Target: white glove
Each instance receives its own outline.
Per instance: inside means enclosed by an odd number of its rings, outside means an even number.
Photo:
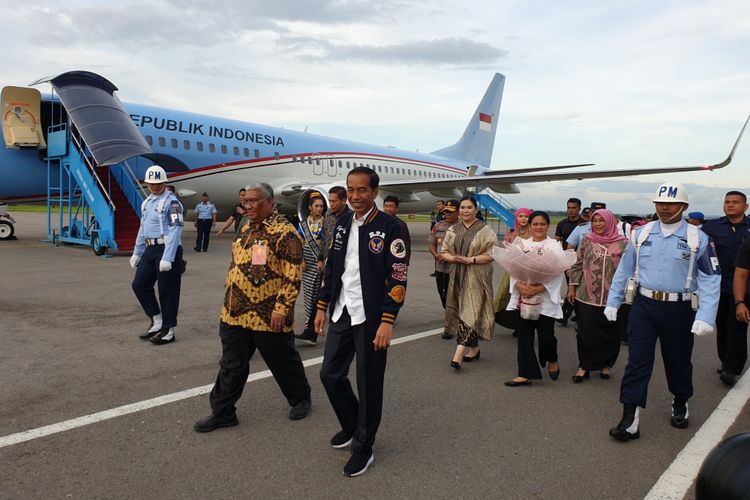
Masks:
[[[695,320],[692,326],[691,331],[693,333],[697,336],[703,336],[714,332],[714,327],[701,320]]]
[[[606,306],[603,312],[605,316],[610,322],[614,322],[617,320],[617,316],[618,308],[608,306],[607,308]]]
[[[129,262],[130,262],[131,268],[136,268],[139,263],[141,259],[141,257],[140,256],[132,255]]]
[[[162,272],[167,272],[171,270],[172,268],[172,263],[168,261],[162,260],[160,260],[159,265],[159,271]]]

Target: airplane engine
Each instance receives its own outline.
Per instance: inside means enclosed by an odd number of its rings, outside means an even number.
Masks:
[[[299,198],[297,204],[297,216],[300,221],[306,219],[309,214],[309,207],[311,198],[317,193],[320,194],[325,207],[324,214],[327,214],[329,208],[328,203],[328,189],[333,186],[333,184],[326,186],[321,186],[305,190]]]

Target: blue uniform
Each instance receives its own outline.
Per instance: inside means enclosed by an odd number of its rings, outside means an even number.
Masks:
[[[202,250],[207,251],[209,245],[210,235],[213,223],[213,219],[217,211],[214,204],[210,202],[201,202],[196,206],[195,210],[197,217],[196,223],[197,233],[196,245],[194,249],[198,251]]]
[[[687,224],[683,222],[671,236],[662,235],[660,222],[656,222],[651,228],[650,235],[640,248],[639,271],[639,286],[653,291],[685,294],[676,301],[661,301],[637,293],[630,313],[628,326],[629,356],[622,382],[620,399],[623,404],[635,404],[645,408],[648,385],[653,368],[656,340],[659,339],[670,393],[680,398],[688,399],[693,395],[691,362],[693,342],[692,325],[694,320],[701,320],[710,325],[714,325],[719,298],[721,277],[719,264],[708,237],[702,232],[698,231],[699,242],[689,290],[685,288],[691,253],[687,241]],[[627,280],[634,274],[636,262],[636,250],[631,239],[615,273],[608,297],[607,306],[618,308],[623,300]],[[697,312],[693,311],[689,298],[690,293],[699,290],[700,302]],[[644,228],[637,228],[635,241]]]
[[[589,233],[591,230],[590,222],[576,226],[571,233],[567,238],[566,243],[576,248],[579,246],[582,239],[584,235]]]
[[[132,285],[135,294],[147,315],[152,318],[161,312],[163,317],[163,328],[176,327],[180,291],[182,264],[182,254],[181,237],[183,226],[183,207],[175,195],[166,189],[159,196],[150,195],[142,205],[141,222],[133,255],[140,257]],[[159,264],[161,260],[172,263],[172,270],[164,272],[159,271]],[[153,287],[158,280],[159,300],[157,301]]]

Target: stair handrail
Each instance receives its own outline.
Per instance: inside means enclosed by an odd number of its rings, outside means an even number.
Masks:
[[[144,200],[148,195],[148,194],[141,184],[141,181],[137,177],[134,172],[132,168],[129,164],[127,160],[122,162],[124,170],[132,182],[140,191]]]
[[[504,197],[498,193],[489,188],[485,188],[481,193],[487,195],[499,203],[505,208],[514,212],[517,207]]]
[[[112,211],[116,211],[116,207],[111,199],[108,190],[104,186],[96,172],[93,166],[86,155],[81,144],[76,137],[72,130],[69,136],[72,138],[77,150],[83,159],[85,163],[91,172],[99,187],[101,192],[105,197],[112,210]]]

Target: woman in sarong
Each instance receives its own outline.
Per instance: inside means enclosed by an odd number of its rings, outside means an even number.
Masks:
[[[579,368],[572,378],[575,383],[579,383],[588,378],[590,371],[599,371],[601,379],[610,379],[610,370],[619,355],[621,326],[620,315],[617,322],[609,322],[603,313],[614,274],[627,245],[627,239],[618,232],[616,217],[609,210],[601,209],[594,212],[591,221],[591,232],[585,235],[577,251],[578,260],[571,269],[571,277],[566,299],[572,304],[576,300],[577,320],[577,343],[579,362]]]
[[[457,347],[450,365],[456,370],[460,369],[463,361],[469,362],[480,358],[479,340],[491,340],[494,323],[494,317],[492,287],[493,260],[491,253],[493,246],[497,245],[497,238],[493,230],[485,223],[477,219],[477,201],[472,197],[468,196],[461,199],[459,207],[459,221],[448,229],[444,240],[441,255],[451,266],[445,313],[447,331],[455,332],[457,337]],[[464,352],[468,347],[469,353]]]
[[[323,198],[320,193],[315,192],[310,195],[309,202],[309,215],[299,223],[299,232],[303,241],[302,286],[306,314],[305,331],[296,338],[315,342],[317,336],[313,330],[313,324],[318,294],[321,284],[323,273],[318,268],[318,257],[321,252],[324,238],[323,223],[323,214],[325,207]]]

